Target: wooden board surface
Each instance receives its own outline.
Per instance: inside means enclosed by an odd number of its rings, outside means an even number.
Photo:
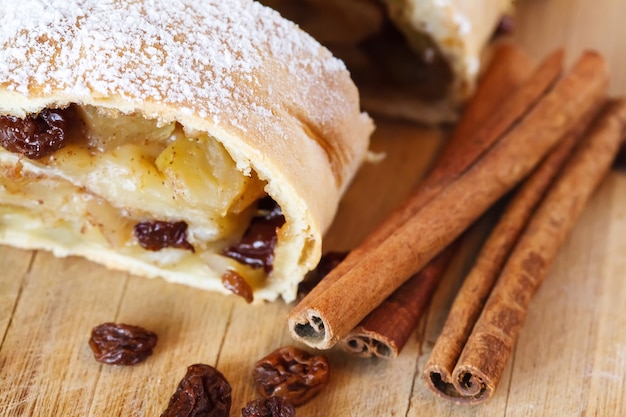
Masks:
[[[241,415],[239,409],[256,395],[251,377],[252,363],[274,349],[292,343],[284,319],[291,306],[280,303],[252,307],[236,297],[227,297],[110,271],[77,258],[57,259],[45,252],[30,252],[1,247],[0,256],[0,416],[159,416],[189,364],[202,362],[217,366],[233,384],[233,416]],[[480,232],[467,241],[434,298],[431,307],[398,359],[392,361],[353,359],[336,348],[326,353],[332,365],[332,383],[315,399],[298,410],[298,416],[549,416],[626,415],[626,180],[625,173],[614,171],[606,178],[558,256],[547,279],[534,298],[528,316],[495,397],[485,405],[470,407],[455,406],[435,398],[423,385],[420,374],[462,277],[479,243]],[[349,190],[325,243],[328,249],[350,249],[404,197],[423,174],[445,138],[445,132],[379,120],[372,148],[388,155],[382,163],[364,167]],[[555,47],[565,46],[571,62],[583,48],[596,48],[607,56],[613,73],[611,93],[626,94],[626,5],[623,0],[519,0],[517,38],[538,60]],[[91,328],[107,320],[139,324],[158,332],[159,343],[154,355],[143,364],[133,367],[102,366],[94,361],[87,344]]]

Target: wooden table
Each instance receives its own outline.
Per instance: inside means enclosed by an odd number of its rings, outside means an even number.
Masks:
[[[112,271],[76,258],[56,259],[44,252],[29,252],[3,247],[0,251],[0,399],[0,416],[159,416],[189,364],[202,362],[217,366],[233,384],[233,416],[240,415],[239,409],[256,395],[251,376],[253,362],[277,347],[292,343],[284,319],[291,306],[280,303],[252,307],[236,297],[226,297]],[[421,371],[446,316],[447,309],[478,246],[481,233],[475,232],[461,251],[434,298],[429,311],[397,360],[354,359],[336,348],[326,353],[332,365],[332,382],[315,400],[298,409],[298,416],[429,416],[626,415],[626,218],[626,174],[614,170],[602,184],[557,258],[547,279],[535,297],[503,379],[494,398],[485,405],[470,407],[455,406],[435,398],[422,384]],[[364,166],[347,194],[325,243],[328,249],[347,249],[353,246],[409,192],[442,144],[446,132],[379,120],[372,148],[388,155],[381,164]],[[517,38],[538,60],[557,46],[565,46],[571,63],[583,48],[597,48],[609,59],[613,75],[610,92],[626,95],[626,1],[620,0],[519,0]],[[159,344],[152,358],[136,367],[103,366],[95,362],[86,343],[92,327],[107,320],[140,324],[159,333]]]

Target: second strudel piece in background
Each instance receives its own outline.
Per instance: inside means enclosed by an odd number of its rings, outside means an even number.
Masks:
[[[363,108],[375,114],[412,120],[431,125],[455,121],[461,108],[474,91],[476,81],[483,63],[483,56],[502,18],[513,11],[512,0],[261,0],[266,4],[280,11],[285,17],[294,21],[345,61],[361,91]]]

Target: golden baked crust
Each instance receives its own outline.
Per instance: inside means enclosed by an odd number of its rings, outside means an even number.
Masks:
[[[200,132],[220,143],[243,175],[255,175],[266,184],[265,191],[280,205],[286,218],[275,253],[274,271],[254,293],[259,299],[294,298],[297,284],[307,270],[314,268],[321,254],[321,236],[333,219],[340,196],[365,156],[373,123],[359,108],[359,95],[344,66],[313,39],[272,10],[250,0],[158,1],[20,1],[1,0],[2,15],[0,26],[0,115],[26,116],[48,108],[62,108],[71,104],[155,119],[159,125],[177,122],[191,137]],[[223,290],[219,281],[221,271],[173,272],[119,253],[113,249],[42,239],[24,230],[15,230],[4,220],[0,228],[0,241],[17,246],[50,249],[59,255],[78,254],[114,267],[209,289]],[[20,164],[24,174],[63,177],[62,170],[1,150],[0,155],[4,168]],[[103,196],[97,188],[76,178],[63,178],[78,187],[123,210],[115,195]],[[161,216],[177,214],[164,208]],[[100,180],[114,182],[122,179],[109,178]]]

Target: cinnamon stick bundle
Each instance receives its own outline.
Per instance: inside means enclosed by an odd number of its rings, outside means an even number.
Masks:
[[[414,275],[365,318],[340,341],[341,348],[349,353],[365,358],[373,356],[386,359],[396,358],[404,346],[422,316],[442,278],[457,245],[453,243],[432,260],[420,271]],[[437,161],[434,170],[439,165],[450,166],[449,158],[466,154],[477,146],[471,141],[471,132],[478,130],[488,117],[495,112],[500,104],[529,77],[532,71],[532,61],[528,55],[515,44],[506,42],[496,45],[492,57],[475,93],[469,103]],[[428,176],[425,182],[429,182]]]
[[[541,98],[561,74],[563,67],[563,52],[558,50],[548,56],[528,80],[506,100],[502,103],[499,110],[491,115],[479,130],[463,128],[463,132],[470,136],[463,139],[466,144],[461,151],[451,151],[458,146],[447,146],[440,161],[403,204],[390,215],[387,219],[365,238],[361,244],[350,252],[344,261],[333,269],[333,275],[341,276],[362,260],[364,254],[374,249],[413,216],[448,185],[465,171],[501,137],[512,126],[519,122]],[[333,283],[326,277],[316,287],[316,292],[321,292]],[[479,114],[480,109],[473,109],[472,114]]]
[[[410,213],[407,220],[403,216],[393,217],[380,228],[383,232],[365,240],[367,244],[354,251],[334,270],[288,314],[288,324],[292,337],[315,348],[322,349],[330,348],[353,328],[370,312],[456,238],[496,201],[520,182],[573,127],[577,121],[597,106],[604,96],[608,82],[608,74],[605,61],[596,53],[589,51],[581,56],[572,69],[549,90],[539,101],[528,106],[523,110],[521,120],[517,116],[497,135],[498,140],[472,162],[424,205],[419,197],[417,206],[410,205],[401,213]],[[489,120],[496,120],[503,115],[499,112]]]
[[[541,164],[535,172],[527,179],[508,204],[497,224],[484,244],[472,268],[466,277],[449,312],[442,332],[434,346],[427,367],[441,369],[440,373],[444,374],[453,368],[477,318],[506,260],[538,204],[567,159],[586,128],[588,121],[583,121]]]
[[[626,100],[618,100],[607,105],[548,191],[533,215],[529,216],[550,180],[566,158],[576,140],[576,134],[571,134],[527,182],[513,201],[489,238],[454,302],[441,334],[434,347],[423,374],[427,386],[435,393],[454,402],[472,404],[483,402],[492,397],[511,353],[517,335],[524,321],[532,296],[545,278],[549,268],[563,242],[568,235],[591,195],[608,170],[626,133]],[[521,219],[529,219],[527,225]]]

